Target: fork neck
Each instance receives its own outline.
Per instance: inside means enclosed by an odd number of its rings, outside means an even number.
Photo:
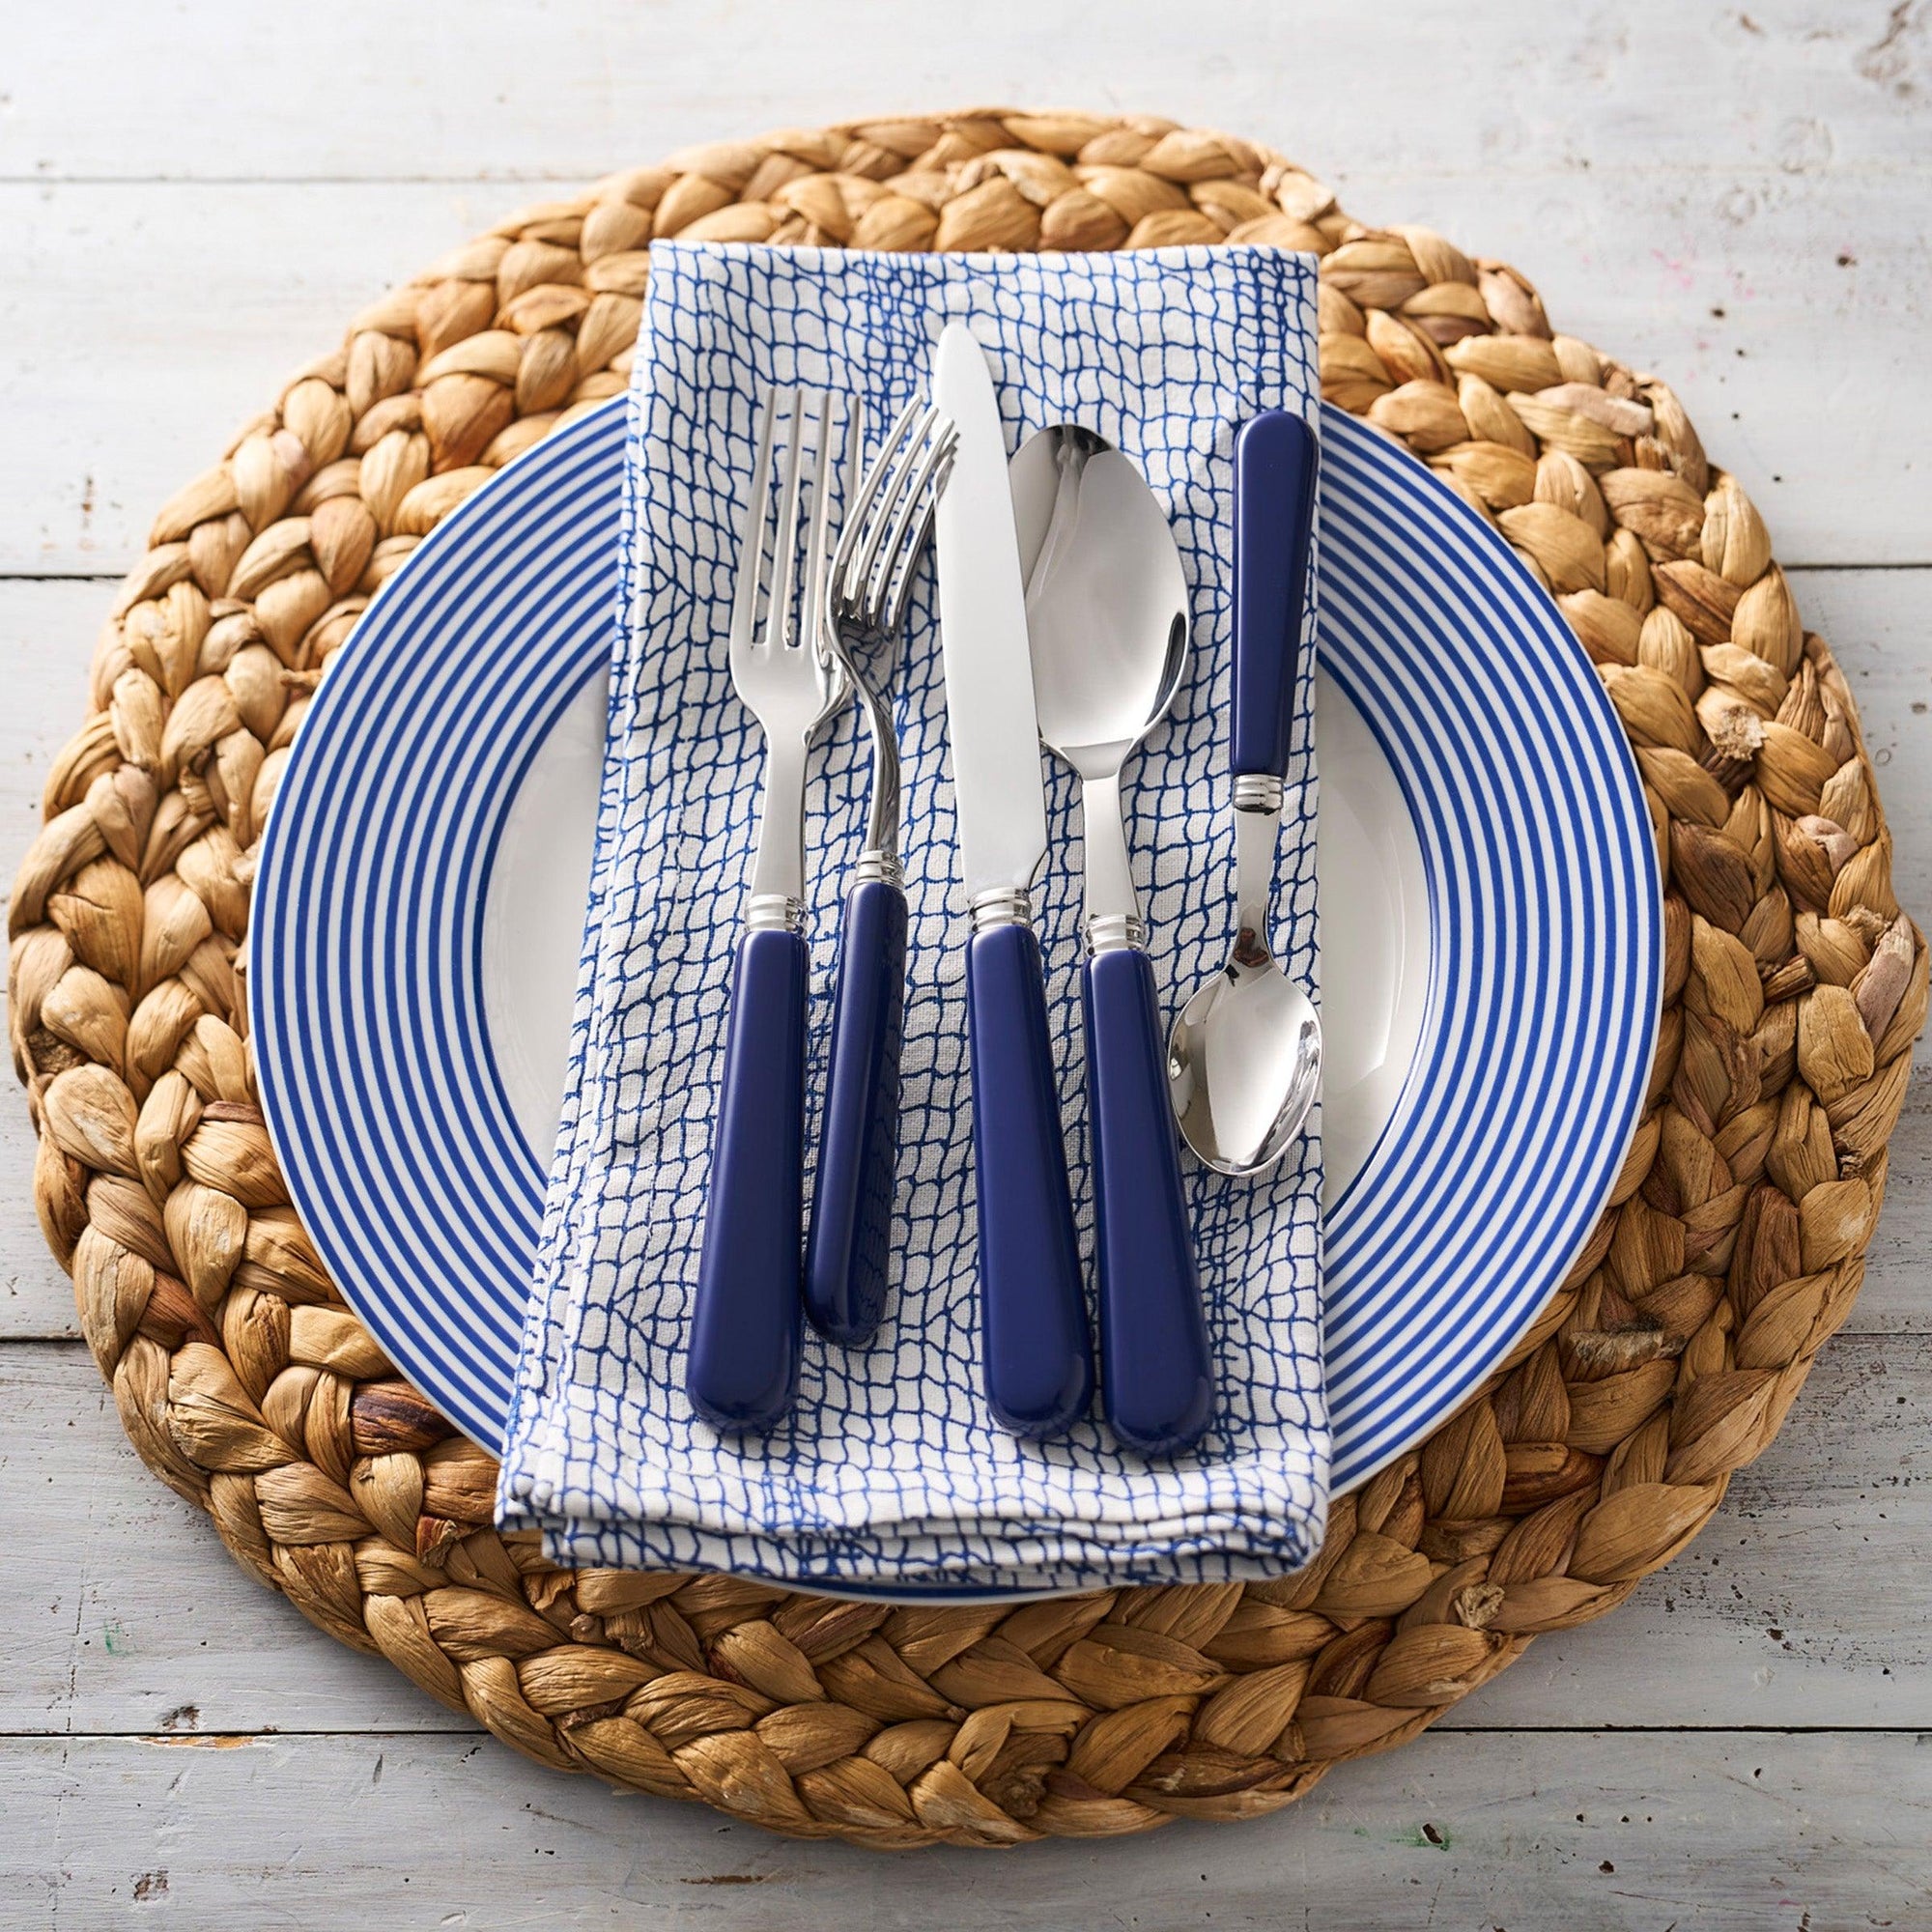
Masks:
[[[867,828],[865,845],[858,862],[859,876],[885,878],[897,885],[901,878],[898,854],[900,823],[900,770],[895,724],[889,706],[864,678],[853,677],[871,745],[872,766]]]
[[[747,926],[781,925],[790,930],[802,930],[805,870],[803,815],[809,747],[803,738],[780,734],[769,740],[754,859],[749,883],[745,916]]]

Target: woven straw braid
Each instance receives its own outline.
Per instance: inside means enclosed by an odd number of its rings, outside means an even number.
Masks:
[[[88,720],[57,760],[12,905],[12,1043],[40,1132],[37,1205],[128,1435],[157,1475],[210,1513],[237,1560],[314,1620],[536,1758],[793,1833],[890,1846],[1132,1833],[1179,1816],[1236,1819],[1286,1805],[1337,1762],[1406,1740],[1544,1633],[1602,1615],[1697,1533],[1737,1467],[1763,1450],[1859,1287],[1927,991],[1926,949],[1890,890],[1890,846],[1850,694],[1824,641],[1805,632],[1754,505],[1706,456],[1671,389],[1550,328],[1528,282],[1419,228],[1364,229],[1311,177],[1251,143],[1154,120],[976,112],[798,132],[690,152],[514,217],[377,304],[163,511],[99,642]],[[375,589],[439,519],[513,455],[623,385],[654,237],[905,248],[1097,249],[1252,238],[1320,252],[1324,393],[1403,440],[1506,537],[1555,596],[1599,669],[1639,758],[1667,883],[1665,1009],[1644,1123],[1589,1248],[1501,1375],[1435,1436],[1337,1505],[1317,1565],[1277,1584],[1125,1591],[1007,1609],[854,1606],[723,1577],[557,1571],[490,1525],[495,1466],[403,1382],[337,1295],[291,1211],[257,1106],[237,976],[257,837],[309,694]]]

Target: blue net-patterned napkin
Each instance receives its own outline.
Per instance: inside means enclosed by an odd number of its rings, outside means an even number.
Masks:
[[[1330,1454],[1320,1357],[1320,1121],[1283,1170],[1260,1181],[1230,1180],[1188,1164],[1186,1181],[1217,1364],[1217,1418],[1196,1453],[1151,1463],[1118,1447],[1096,1419],[1047,1444],[1018,1442],[990,1422],[980,1391],[963,945],[940,660],[929,565],[915,598],[898,693],[910,925],[894,1298],[874,1345],[847,1350],[809,1332],[794,1412],[768,1436],[721,1437],[693,1415],[683,1392],[684,1356],[725,1026],[729,971],[756,816],[760,738],[732,691],[725,654],[737,543],[762,391],[800,384],[865,393],[875,441],[905,400],[924,388],[941,327],[963,318],[990,355],[1011,446],[1037,426],[1077,420],[1134,458],[1170,514],[1192,587],[1193,657],[1171,716],[1126,771],[1131,841],[1166,1011],[1224,960],[1233,918],[1226,732],[1230,690],[1233,444],[1239,424],[1268,407],[1316,414],[1314,260],[1245,245],[1072,255],[972,257],[668,243],[656,246],[631,392],[622,621],[568,1086],[502,1465],[499,1520],[541,1527],[553,1558],[580,1565],[720,1568],[850,1589],[1070,1588],[1258,1577],[1295,1569],[1320,1545]],[[1050,854],[1037,903],[1074,1198],[1090,1253],[1093,1210],[1080,1019],[1081,827],[1072,778],[1056,765],[1049,774]],[[862,838],[868,759],[850,710],[814,753],[807,830],[814,939],[808,1147],[822,1083],[838,907]],[[1317,969],[1312,677],[1303,677],[1277,883],[1278,949],[1313,995]]]

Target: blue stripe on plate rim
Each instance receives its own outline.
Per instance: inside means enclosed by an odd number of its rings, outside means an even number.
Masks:
[[[1599,681],[1554,607],[1503,541],[1399,445],[1337,410],[1323,409],[1321,667],[1363,716],[1395,772],[1421,842],[1433,918],[1430,997],[1414,1065],[1380,1143],[1325,1221],[1325,1305],[1336,1492],[1360,1483],[1430,1433],[1507,1353],[1561,1280],[1599,1214],[1637,1123],[1654,1042],[1661,978],[1661,881],[1634,759]],[[488,1042],[482,997],[483,911],[498,837],[523,776],[570,702],[608,663],[612,638],[625,407],[615,398],[524,454],[436,528],[376,600],[309,706],[264,838],[251,916],[250,1020],[265,1114],[294,1202],[330,1274],[390,1358],[467,1433],[492,1448],[501,1440],[543,1204],[544,1175],[518,1127]]]

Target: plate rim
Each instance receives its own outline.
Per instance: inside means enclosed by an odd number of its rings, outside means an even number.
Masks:
[[[1653,997],[1642,1003],[1638,1014],[1642,1038],[1640,1051],[1631,1057],[1643,1068],[1627,1093],[1615,1161],[1604,1160],[1605,1178],[1592,1208],[1578,1216],[1571,1247],[1533,1308],[1516,1322],[1510,1337],[1449,1403],[1435,1406],[1426,1421],[1410,1426],[1396,1444],[1350,1477],[1354,1488],[1425,1437],[1478,1387],[1528,1329],[1587,1242],[1640,1122],[1649,1067],[1654,1058],[1662,978],[1662,928],[1661,873],[1642,803],[1641,779],[1628,739],[1592,673],[1598,702],[1608,716],[1610,730],[1600,735],[1621,754],[1624,775],[1644,833],[1629,848],[1651,888],[1640,910],[1647,914],[1651,942],[1642,958]],[[255,1039],[270,1136],[295,1200],[304,1162],[291,1160],[283,1129],[287,1122],[281,1106],[269,1100],[276,1076],[268,1070],[275,1062],[276,1022],[268,1010],[267,983],[276,976],[260,972],[262,935],[274,929],[274,920],[263,917],[262,906],[269,882],[277,875],[283,842],[277,835],[290,819],[284,802],[302,796],[302,745],[315,732],[317,718],[327,721],[332,709],[322,702],[331,684],[326,680],[296,736],[294,754],[265,830],[261,864],[250,899],[248,994],[251,1037]],[[521,455],[468,498],[427,537],[418,554],[435,544],[425,562],[458,549],[469,526],[484,522],[508,499],[503,492],[504,479],[565,462],[568,453],[582,454],[583,469],[595,469],[601,460],[596,453],[600,435],[608,439],[624,401],[614,397]],[[1438,1016],[1436,1006],[1441,991],[1432,960],[1429,1005],[1404,1084],[1372,1150],[1352,1180],[1324,1213],[1324,1227],[1341,1217],[1378,1172],[1390,1139],[1410,1117],[1412,1095],[1428,1065]],[[357,621],[358,633],[378,623],[401,598],[404,584],[425,591],[430,579],[406,569],[388,580]],[[389,1351],[388,1324],[379,1308],[373,1317],[360,1293],[351,1289],[337,1256],[325,1254],[326,1264],[346,1301]],[[517,785],[513,781],[504,792],[504,807],[483,839],[486,855],[477,901],[487,904],[489,861],[494,858]],[[1463,535],[1472,539],[1478,529],[1528,586],[1535,587],[1500,536],[1463,511]],[[1431,951],[1438,952],[1439,909],[1438,890],[1429,841],[1420,838],[1432,910]],[[478,1031],[487,1047],[481,1054],[506,1118],[511,1114],[496,1054],[488,1049],[487,1015],[477,1011]],[[1376,439],[1380,433],[1330,406],[1323,406],[1323,436],[1342,423],[1348,434]],[[1580,645],[1575,643],[1552,602],[1537,613],[1546,628],[1555,627],[1587,669]],[[554,707],[547,732],[582,686],[583,674],[551,681],[569,685]],[[1371,709],[1355,700],[1355,706],[1386,758],[1389,750],[1379,721]],[[540,750],[546,734],[534,735],[517,759],[519,781]],[[1380,440],[1422,475],[1430,474],[1402,444],[1382,436]],[[480,949],[483,919],[480,909],[473,923],[472,948]],[[1404,783],[1405,804],[1413,817],[1418,805]],[[1405,765],[1390,757],[1398,783],[1405,781]],[[412,1376],[420,1373],[412,1360],[399,1363]],[[451,1421],[470,1434],[469,1424],[452,1413]],[[306,1229],[310,1221],[298,1204],[297,1211]],[[441,1393],[436,1395],[440,1406],[451,1406]],[[1448,497],[1447,488],[1432,477],[1435,487]],[[325,1243],[310,1231],[320,1253]]]

